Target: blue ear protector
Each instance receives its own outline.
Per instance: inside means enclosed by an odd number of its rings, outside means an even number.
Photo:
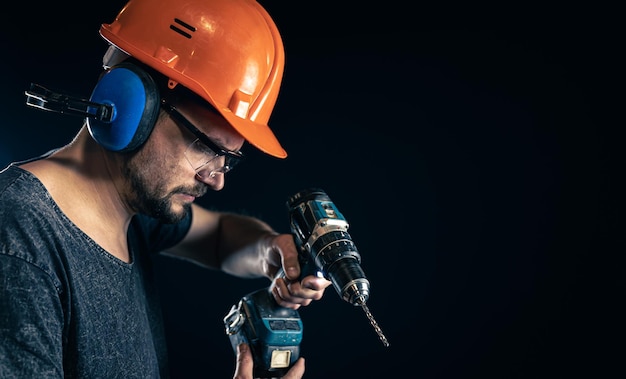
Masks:
[[[131,151],[142,145],[148,138],[156,122],[159,112],[160,98],[158,89],[152,77],[145,71],[137,65],[127,62],[122,62],[103,74],[93,91],[90,98],[91,103],[108,106],[113,110],[109,121],[98,118],[87,118],[87,125],[90,133],[95,141],[109,150],[116,151]]]
[[[102,75],[92,93],[90,99],[79,98],[52,91],[40,85],[32,83],[29,90],[25,91],[27,105],[43,110],[72,115],[86,117],[88,129],[94,140],[109,150],[122,152],[134,150],[143,144],[148,138],[157,120],[160,107],[160,96],[158,88],[153,78],[138,65],[125,61],[113,67]]]

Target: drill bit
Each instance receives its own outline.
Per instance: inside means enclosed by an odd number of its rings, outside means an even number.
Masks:
[[[378,336],[381,341],[385,347],[389,347],[389,343],[375,319],[367,306],[364,298],[359,296],[357,303],[361,306],[367,317],[370,323],[374,329]]]

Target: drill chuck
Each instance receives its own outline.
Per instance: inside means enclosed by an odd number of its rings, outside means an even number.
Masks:
[[[360,305],[369,299],[370,285],[360,265],[352,259],[341,259],[329,267],[326,275],[332,283],[336,291],[341,297],[345,301],[353,305]]]

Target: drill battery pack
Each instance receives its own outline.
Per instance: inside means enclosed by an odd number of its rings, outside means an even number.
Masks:
[[[276,307],[275,301],[266,287],[251,293],[243,297],[238,303],[234,305],[224,318],[225,329],[235,353],[239,344],[244,342],[249,344],[254,360],[254,378],[269,378],[282,377],[299,357],[300,351],[299,347],[302,340],[303,325],[298,311],[290,308]]]

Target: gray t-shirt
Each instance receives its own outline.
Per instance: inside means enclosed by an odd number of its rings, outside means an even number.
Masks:
[[[167,249],[181,240],[190,227],[191,215],[178,224],[162,224],[153,218],[137,215],[132,220],[127,234],[132,261],[126,264],[105,251],[66,217],[37,178],[13,164],[0,173],[0,378],[154,378],[169,377],[162,318],[152,264],[151,255]]]

